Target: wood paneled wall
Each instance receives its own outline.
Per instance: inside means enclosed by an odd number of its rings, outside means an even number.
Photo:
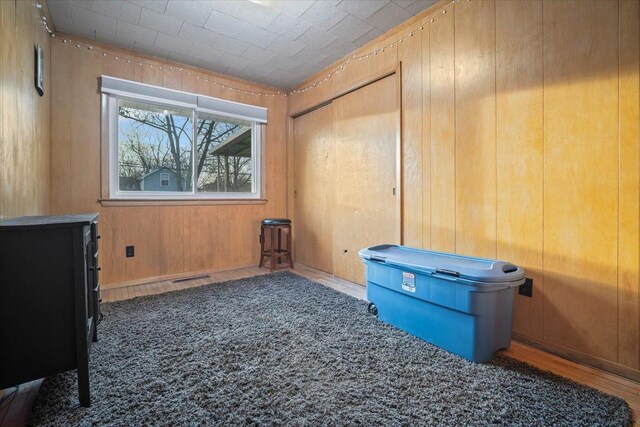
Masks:
[[[476,256],[505,259],[523,266],[534,281],[533,298],[516,295],[513,326],[515,335],[559,353],[640,379],[639,248],[640,151],[639,72],[640,3],[636,0],[599,1],[507,0],[475,0],[439,3],[421,15],[381,36],[352,55],[358,55],[386,45],[384,52],[351,63],[323,85],[289,97],[289,111],[293,116],[389,65],[402,62],[403,242],[409,245]],[[299,89],[325,77],[336,65],[300,84]],[[400,42],[400,37],[414,33]]]
[[[50,72],[51,57],[50,52],[50,39],[40,21],[40,15],[33,1],[20,1],[9,0],[0,2],[0,218],[7,218],[25,215],[47,214],[50,208],[50,103],[51,99]],[[34,47],[37,43],[43,48],[45,60],[45,95],[40,98],[34,86]]]
[[[107,285],[169,275],[183,275],[190,272],[231,269],[257,264],[259,252],[259,222],[265,217],[281,217],[287,215],[286,196],[286,115],[287,101],[284,95],[266,97],[233,91],[212,83],[217,82],[248,90],[270,91],[257,85],[173,63],[137,56],[131,52],[101,47],[114,54],[130,58],[131,62],[61,42],[62,34],[52,44],[52,102],[55,107],[52,113],[52,212],[57,213],[100,211],[102,283]],[[103,206],[99,201],[101,194],[101,98],[98,91],[98,77],[102,74],[169,88],[194,92],[268,108],[268,119],[263,140],[263,161],[264,201],[258,204],[146,205]],[[126,245],[135,245],[135,258],[125,258]]]

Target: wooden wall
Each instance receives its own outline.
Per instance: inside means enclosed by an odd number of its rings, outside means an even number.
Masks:
[[[99,211],[101,235],[100,262],[102,266],[101,282],[106,285],[170,275],[185,275],[190,272],[231,269],[257,264],[259,252],[259,221],[265,217],[286,217],[286,96],[267,97],[242,93],[213,85],[214,81],[241,89],[270,91],[260,86],[168,62],[137,56],[131,52],[100,47],[109,52],[108,56],[60,41],[66,36],[60,35],[52,44],[52,101],[55,106],[52,112],[52,186],[51,208],[54,213],[85,212]],[[101,111],[98,78],[102,74],[170,88],[194,92],[268,108],[268,121],[263,138],[264,194],[266,201],[242,204],[188,203],[147,205],[131,203],[112,204],[99,202],[101,195]],[[125,258],[126,245],[135,245],[135,258]],[[122,55],[117,61],[113,55]],[[128,63],[122,56],[132,60]]]
[[[51,95],[50,77],[51,63],[50,40],[40,21],[40,15],[33,1],[8,1],[0,1],[0,219],[26,215],[47,214],[50,208],[49,184],[50,178],[50,105]],[[34,44],[40,44],[44,51],[45,63],[45,94],[42,98],[37,94],[34,84]]]
[[[523,266],[534,281],[533,298],[516,295],[513,326],[516,336],[567,356],[640,379],[640,326],[638,278],[640,149],[639,122],[640,1],[471,0],[439,3],[421,15],[381,36],[353,55],[385,47],[383,51],[362,60],[354,60],[330,80],[317,87],[289,97],[289,114],[300,113],[387,66],[401,62],[402,76],[403,242],[408,245],[475,256],[505,259]],[[300,85],[300,89],[320,80],[337,67],[333,65]]]

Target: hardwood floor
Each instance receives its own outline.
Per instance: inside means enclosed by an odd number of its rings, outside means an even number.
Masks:
[[[624,399],[628,402],[633,412],[636,427],[640,414],[640,383],[635,382],[595,368],[573,362],[513,340],[511,347],[502,352],[508,356],[528,363],[541,369],[549,371]],[[168,280],[104,290],[102,294],[103,303],[178,290],[231,280],[240,279],[270,273],[269,269],[251,267],[238,270],[208,273],[209,277],[179,282]],[[0,427],[21,427],[27,424],[31,408],[36,398],[42,379],[19,385],[17,390],[13,388],[0,391]],[[359,299],[366,299],[365,287],[334,277],[331,275],[298,263],[292,272]]]

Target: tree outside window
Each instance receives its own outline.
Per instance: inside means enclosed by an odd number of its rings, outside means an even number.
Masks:
[[[194,113],[192,109],[167,108],[142,102],[119,99],[118,104],[118,180],[120,191],[167,191],[192,192],[195,181],[197,192],[213,193],[218,192],[252,192],[252,122],[200,112]],[[175,185],[154,187],[149,181],[161,172],[160,181],[166,175]],[[192,153],[196,149],[195,160]]]

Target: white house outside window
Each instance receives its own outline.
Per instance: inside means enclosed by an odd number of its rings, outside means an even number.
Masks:
[[[102,76],[103,118],[107,121],[109,144],[109,198],[152,199],[210,198],[215,199],[261,198],[261,124],[266,122],[266,109],[203,96]]]

